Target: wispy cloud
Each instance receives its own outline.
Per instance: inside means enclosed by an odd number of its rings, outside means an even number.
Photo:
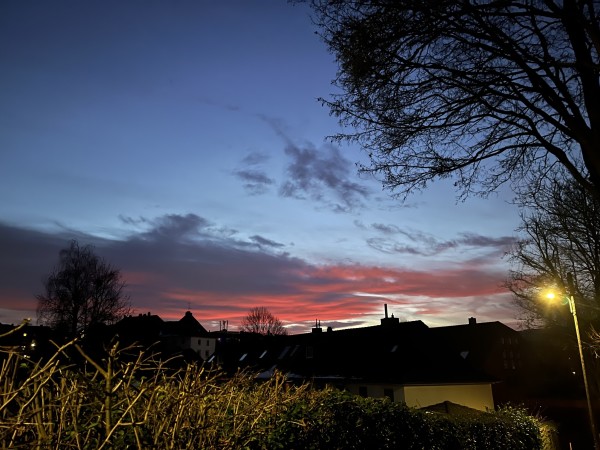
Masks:
[[[276,181],[268,176],[264,166],[270,159],[268,155],[262,152],[251,152],[243,158],[241,162],[242,168],[234,170],[233,174],[243,182],[244,189],[251,195],[261,195],[266,193],[271,185]]]
[[[342,154],[339,148],[329,144],[318,147],[310,142],[305,142],[300,145],[291,138],[284,122],[280,119],[274,118],[259,114],[258,117],[270,126],[283,141],[285,145],[283,151],[287,160],[284,173],[279,184],[279,194],[283,197],[287,197],[302,200],[310,200],[320,205],[324,205],[335,212],[352,212],[364,206],[363,202],[371,196],[371,191],[364,183],[360,184],[356,167],[346,158]],[[254,164],[254,159],[246,160],[246,164]]]
[[[164,240],[175,241],[179,241],[209,234],[207,230],[209,229],[210,223],[207,219],[201,217],[194,214],[181,215],[175,214],[169,214],[161,217],[152,221],[152,228],[140,235],[141,238],[159,241]]]
[[[372,223],[370,229],[379,234],[366,239],[367,244],[372,248],[381,252],[391,254],[393,253],[424,256],[434,256],[453,249],[468,250],[486,250],[495,255],[504,254],[507,248],[514,244],[516,238],[511,236],[492,237],[470,232],[461,233],[454,239],[441,240],[432,235],[418,230],[402,229],[396,226],[377,223]],[[370,228],[356,221],[355,226],[365,230]]]
[[[363,202],[369,195],[369,190],[364,186],[351,180],[355,175],[355,170],[350,162],[342,156],[340,150],[336,147],[328,145],[318,150],[310,143],[302,147],[290,144],[285,147],[285,153],[291,160],[287,168],[287,179],[280,187],[279,191],[282,196],[303,199],[307,197],[320,202],[330,203],[335,212],[349,212],[363,206]]]
[[[401,231],[398,226],[392,225],[388,225],[384,224],[374,223],[373,225],[372,223],[372,228],[385,234],[397,234],[401,232]]]
[[[285,246],[285,245],[274,241],[263,237],[258,235],[255,235],[250,237],[251,240],[255,242],[260,246],[263,246],[275,248],[280,248]]]

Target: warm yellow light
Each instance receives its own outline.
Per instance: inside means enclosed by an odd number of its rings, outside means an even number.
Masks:
[[[566,305],[568,303],[568,299],[562,290],[558,290],[549,288],[542,291],[540,295],[541,295],[541,299],[554,306],[560,304]]]
[[[542,298],[549,303],[555,304],[558,301],[559,297],[553,290],[548,289],[542,292]]]

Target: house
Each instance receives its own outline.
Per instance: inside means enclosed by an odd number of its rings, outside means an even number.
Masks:
[[[527,368],[525,363],[528,359],[527,346],[519,332],[498,321],[478,323],[475,317],[470,317],[467,324],[441,327],[434,327],[430,329],[433,338],[451,348],[472,367],[498,380],[493,386],[494,398],[497,403],[521,402],[523,398],[525,388],[523,381]]]
[[[524,407],[532,414],[536,414],[554,422],[558,429],[558,440],[563,448],[584,448],[593,445],[589,438],[589,421],[583,386],[580,361],[576,346],[571,335],[556,329],[537,329],[517,331],[499,322],[490,322],[478,323],[475,318],[470,318],[467,324],[452,326],[431,328],[432,335],[438,340],[447,344],[473,367],[497,379],[497,383],[493,384],[493,395],[497,404],[509,404]]]
[[[127,316],[117,323],[114,328],[115,332],[125,345],[138,344],[146,348],[152,348],[162,353],[171,354],[182,351],[191,356],[205,360],[214,353],[216,345],[216,338],[209,333],[199,322],[189,310],[179,321],[164,321],[158,316],[150,313],[133,316]]]
[[[199,355],[202,359],[206,360],[214,353],[216,344],[216,338],[210,335],[208,331],[203,327],[190,311],[186,311],[183,317],[178,321],[174,321],[164,322],[160,336],[161,340],[167,344],[170,344],[182,350],[190,350]]]
[[[148,348],[159,342],[161,331],[164,325],[164,321],[157,315],[153,315],[149,312],[146,314],[140,314],[136,316],[126,316],[114,325],[114,332],[123,345],[139,344],[146,348]]]
[[[411,406],[422,407],[448,401],[481,410],[493,409],[492,378],[471,368],[460,355],[437,342],[422,321],[402,322],[387,316],[380,321],[382,325],[334,331],[330,328],[324,332],[318,323],[311,333],[287,336],[240,336],[234,348],[227,349],[229,368],[247,368],[259,373],[258,378],[268,378],[278,371],[285,373],[289,380],[301,382],[308,381],[317,386],[332,386],[368,397],[387,397],[396,402],[404,402]]]

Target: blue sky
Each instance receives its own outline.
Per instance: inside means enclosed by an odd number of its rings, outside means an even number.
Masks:
[[[331,145],[325,138],[341,129],[317,99],[334,93],[335,60],[315,33],[306,5],[293,5],[283,1],[51,1],[0,3],[0,304],[0,323],[15,323],[23,317],[35,317],[36,295],[42,292],[42,279],[57,262],[58,252],[72,239],[95,246],[96,252],[122,271],[134,309],[173,319],[181,317],[188,307],[208,329],[218,329],[218,320],[228,320],[233,330],[252,306],[267,306],[293,332],[305,331],[316,319],[333,328],[377,323],[387,302],[390,312],[405,320],[422,320],[431,326],[466,322],[468,317],[514,323],[516,313],[510,303],[510,295],[500,287],[509,267],[502,257],[515,238],[518,215],[507,189],[487,199],[473,198],[457,204],[451,181],[438,183],[402,202],[389,196],[378,181],[357,172],[355,163],[367,161],[358,147]]]

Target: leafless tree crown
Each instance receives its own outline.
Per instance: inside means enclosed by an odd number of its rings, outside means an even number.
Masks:
[[[312,0],[315,21],[325,42],[337,60],[340,68],[334,83],[342,91],[322,100],[349,130],[333,138],[358,142],[370,154],[371,164],[361,169],[380,176],[385,186],[402,196],[424,187],[435,178],[452,177],[461,196],[490,193],[508,181],[517,189],[535,187],[549,174],[563,172],[597,196],[600,191],[600,51],[599,2],[594,0],[401,0],[376,0],[350,1]]]
[[[38,322],[63,331],[72,337],[83,333],[91,326],[99,324],[109,324],[118,320],[130,311],[127,297],[123,293],[124,285],[119,271],[105,262],[94,253],[92,247],[88,246],[80,247],[77,241],[72,241],[69,247],[60,251],[58,264],[44,281],[45,293],[37,296],[38,302]]]
[[[267,335],[283,335],[287,334],[287,331],[280,320],[276,317],[265,307],[256,307],[252,309],[242,321],[241,326],[242,331]]]

